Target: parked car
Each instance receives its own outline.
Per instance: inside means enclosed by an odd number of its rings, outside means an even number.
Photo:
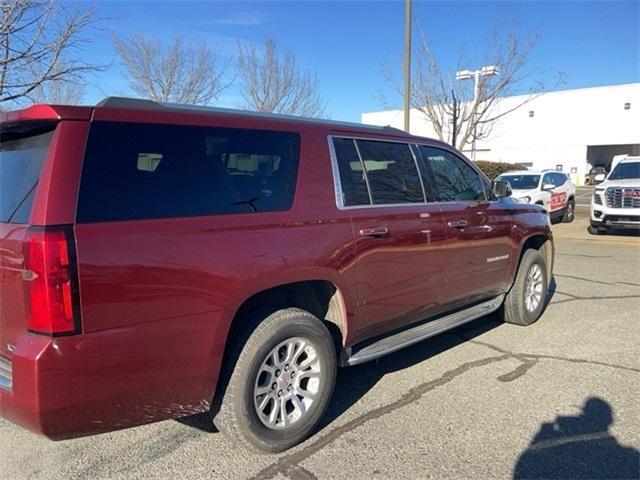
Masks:
[[[291,447],[310,435],[330,402],[338,367],[370,361],[497,310],[508,323],[527,326],[541,317],[552,272],[554,250],[548,215],[542,207],[512,200],[507,183],[490,181],[458,151],[439,141],[409,135],[395,129],[235,111],[159,104],[150,101],[110,98],[93,107],[37,106],[1,114],[0,288],[0,412],[3,417],[56,440],[209,411],[217,428],[255,450],[275,452]]]
[[[518,171],[505,173],[497,177],[498,180],[509,182],[513,192],[512,195],[526,203],[538,204],[544,206],[549,213],[552,219],[568,223],[572,222],[575,217],[575,186],[566,173],[550,170],[541,171]]]
[[[589,232],[593,234],[604,234],[611,228],[622,229],[633,229],[640,230],[640,156],[629,156],[620,160],[605,181],[596,187],[591,202]]]
[[[605,167],[593,167],[590,171],[587,177],[587,184],[591,185],[595,185],[601,183],[606,179],[607,171]]]

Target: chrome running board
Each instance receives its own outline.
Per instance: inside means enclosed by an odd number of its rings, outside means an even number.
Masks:
[[[352,366],[376,359],[409,346],[496,311],[502,305],[505,295],[503,294],[492,299],[457,312],[449,314],[434,320],[429,321],[380,339],[361,348],[355,346],[344,351],[340,364]]]

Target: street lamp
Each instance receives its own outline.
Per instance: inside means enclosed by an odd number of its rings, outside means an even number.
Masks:
[[[456,72],[456,80],[474,80],[474,93],[473,104],[475,105],[478,99],[479,85],[480,78],[486,76],[495,76],[500,74],[499,67],[493,65],[485,66],[478,70],[461,70]],[[474,133],[472,145],[472,160],[475,161],[476,143],[476,131],[475,118],[474,120]]]

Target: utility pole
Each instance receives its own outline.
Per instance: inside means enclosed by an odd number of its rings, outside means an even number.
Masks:
[[[404,130],[409,133],[410,127],[411,85],[411,22],[411,0],[406,0],[405,7],[405,44],[404,67]]]
[[[451,93],[452,93],[453,110],[452,115],[452,137],[451,145],[455,148],[457,148],[456,143],[457,145],[457,140],[458,118],[459,114],[458,107],[458,102],[455,95],[455,91],[452,89]]]

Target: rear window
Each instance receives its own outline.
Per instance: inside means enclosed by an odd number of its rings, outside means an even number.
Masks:
[[[16,124],[0,126],[0,222],[11,223],[28,223],[36,188],[44,161],[55,127],[55,123],[29,123]]]
[[[287,210],[292,205],[299,159],[300,137],[296,133],[238,129],[108,122],[93,122],[89,135],[80,187],[77,221],[82,223],[91,222],[211,215],[216,214],[265,212]]]

